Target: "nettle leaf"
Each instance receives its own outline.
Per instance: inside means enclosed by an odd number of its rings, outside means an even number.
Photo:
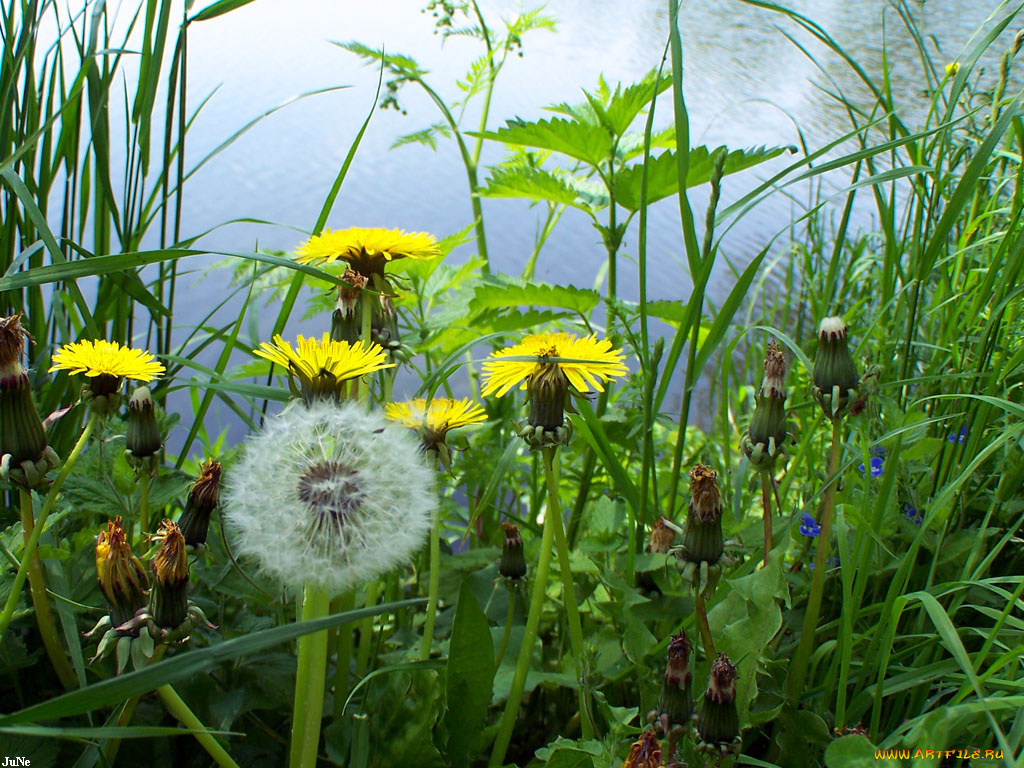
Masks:
[[[482,196],[498,198],[523,198],[572,206],[588,212],[592,210],[588,202],[579,195],[569,179],[542,169],[521,165],[494,168],[486,182],[487,186],[479,192]]]
[[[566,309],[586,316],[600,301],[600,296],[596,291],[568,286],[562,286],[543,284],[521,284],[492,282],[475,287],[473,299],[469,302],[469,307],[472,312],[481,312],[488,309],[514,307],[553,307]]]
[[[411,132],[398,137],[392,144],[390,148],[393,149],[406,145],[413,144],[419,144],[427,146],[431,149],[436,151],[437,147],[437,142],[436,137],[441,136],[445,138],[450,138],[451,134],[450,130],[447,124],[439,122],[420,130]]]
[[[380,49],[374,49],[361,43],[354,41],[344,43],[333,41],[335,45],[349,51],[366,60],[367,64],[383,63],[389,70],[396,74],[411,78],[419,77],[429,72],[421,68],[415,60],[408,56],[396,53],[386,53]]]
[[[665,151],[660,155],[648,161],[647,202],[652,203],[678,193],[677,156],[674,151]],[[614,181],[615,200],[627,210],[634,211],[640,208],[641,186],[644,166],[638,163],[617,172]],[[759,147],[754,149],[734,150],[728,154],[725,164],[724,174],[728,175],[751,167],[776,157],[786,150],[795,151],[792,147]],[[709,181],[713,171],[715,153],[725,147],[710,151],[703,145],[690,151],[687,187],[699,186]]]
[[[597,125],[559,118],[529,122],[517,118],[506,122],[506,126],[495,131],[471,132],[467,135],[498,141],[507,144],[545,149],[561,153],[595,166],[600,164],[608,158],[611,147],[611,140],[606,130]]]
[[[493,646],[487,619],[473,594],[469,581],[464,579],[461,588],[450,639],[446,679],[446,709],[443,723],[448,735],[445,753],[451,766],[469,766],[474,755],[474,744],[482,733],[492,693],[494,670]]]
[[[609,127],[617,137],[623,135],[643,109],[649,104],[653,96],[661,93],[672,85],[671,75],[666,73],[659,77],[656,70],[651,70],[642,80],[623,89],[618,86],[605,107],[604,112]]]

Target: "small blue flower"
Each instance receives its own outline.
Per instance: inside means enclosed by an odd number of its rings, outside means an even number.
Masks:
[[[806,512],[802,513],[802,524],[799,529],[799,533],[804,536],[811,538],[817,537],[820,533],[820,527],[815,520],[813,516]]]
[[[909,521],[918,526],[922,525],[923,519],[922,514],[914,507],[908,503],[901,504],[901,511]]]
[[[871,458],[869,462],[870,468],[870,475],[873,477],[881,476],[884,472],[884,459],[878,456],[876,456]],[[858,464],[859,471],[863,474],[865,473],[865,463]]]
[[[839,567],[840,563],[840,558],[837,556],[833,557],[826,557],[825,564],[827,569],[835,568]],[[812,559],[809,563],[809,568],[813,571],[815,567],[815,563]]]
[[[962,444],[966,441],[967,433],[967,429],[965,425],[960,431],[959,434],[952,433],[947,436],[946,440],[951,443],[955,443]]]

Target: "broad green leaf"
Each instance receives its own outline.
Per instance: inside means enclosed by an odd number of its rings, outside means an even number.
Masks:
[[[860,735],[852,734],[840,738],[830,744],[825,751],[825,763],[828,768],[873,768],[878,765],[879,760],[876,756],[876,749],[866,737]]]
[[[524,165],[516,166],[501,166],[494,168],[486,182],[487,186],[479,191],[482,196],[498,198],[522,198],[566,205],[590,212],[592,207],[581,198],[570,182],[549,171]]]
[[[513,307],[554,307],[567,309],[585,316],[600,302],[600,296],[596,291],[576,288],[572,285],[562,286],[543,284],[523,284],[491,282],[477,287],[469,304],[470,311],[476,313],[489,309]]]
[[[130,698],[143,695],[163,685],[191,677],[225,661],[235,663],[241,657],[297,638],[304,635],[384,613],[393,613],[401,609],[424,604],[423,599],[411,599],[335,614],[319,619],[294,623],[257,632],[209,647],[191,650],[147,667],[76,690],[7,715],[0,715],[0,725],[45,721],[80,714],[116,704]]]
[[[468,135],[518,146],[526,146],[558,152],[580,160],[593,166],[599,165],[608,158],[611,148],[611,140],[607,132],[599,126],[561,118],[545,119],[534,122],[528,122],[517,118],[506,122],[505,126],[497,130],[477,133],[470,132]]]
[[[652,99],[652,97],[665,91],[672,85],[671,75],[665,72],[659,79],[657,70],[651,70],[642,80],[623,89],[618,85],[605,108],[605,115],[610,127],[616,136],[621,136],[627,131],[637,116]]]
[[[648,161],[648,181],[647,202],[652,203],[678,192],[678,181],[676,152],[666,151]],[[617,172],[614,181],[615,200],[628,210],[635,211],[640,208],[640,193],[643,165],[638,163]],[[767,148],[763,146],[751,149],[730,151],[726,159],[724,174],[728,175],[757,165],[778,156],[788,148],[782,147]],[[686,187],[700,186],[711,179],[716,153],[726,148],[720,147],[709,151],[706,146],[699,146],[690,151]]]
[[[473,594],[468,580],[463,580],[451,634],[446,679],[446,710],[444,722],[448,737],[445,751],[449,764],[457,768],[471,765],[474,755],[474,745],[483,729],[491,697],[494,672],[494,652],[487,619]]]

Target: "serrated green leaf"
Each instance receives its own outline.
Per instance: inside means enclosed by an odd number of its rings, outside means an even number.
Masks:
[[[647,200],[649,204],[674,194],[678,191],[677,161],[675,152],[667,151],[656,157],[651,157],[648,163]],[[643,165],[638,163],[619,171],[615,176],[614,187],[616,201],[628,210],[634,211],[639,210]],[[767,148],[763,147],[729,152],[725,164],[724,174],[729,175],[749,168],[776,157],[788,148],[782,147]],[[709,151],[706,146],[699,146],[690,151],[687,187],[699,186],[709,181],[713,171],[715,154],[724,147]]]
[[[829,744],[825,752],[825,763],[828,768],[867,768],[877,765],[879,761],[875,755],[876,749],[865,736],[852,734],[844,736]]]
[[[545,119],[533,122],[516,119],[507,121],[505,126],[497,130],[477,133],[472,132],[467,135],[519,146],[526,146],[558,152],[595,166],[606,160],[610,153],[611,141],[607,132],[599,126],[578,121],[556,118],[549,120]]]
[[[572,285],[562,286],[543,284],[521,284],[492,282],[477,287],[469,304],[471,312],[478,313],[488,309],[515,307],[555,307],[565,309],[585,315],[600,303],[600,296],[596,291],[576,288]]]
[[[569,181],[549,171],[524,165],[502,166],[493,168],[484,188],[479,193],[483,196],[497,198],[521,198],[562,204],[588,211],[592,210],[590,205],[580,197]]]
[[[642,80],[623,89],[620,84],[611,96],[609,102],[605,108],[605,116],[613,132],[618,136],[623,135],[629,128],[637,116],[651,100],[653,96],[661,93],[672,85],[671,74],[665,73],[659,79],[657,70],[651,70]]]
[[[470,765],[474,756],[474,745],[485,725],[487,709],[491,699],[494,670],[493,647],[487,619],[473,594],[468,580],[463,580],[451,634],[446,679],[446,708],[444,722],[448,737],[445,751],[449,764],[457,768]]]

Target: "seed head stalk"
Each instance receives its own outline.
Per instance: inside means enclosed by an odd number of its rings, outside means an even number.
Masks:
[[[832,442],[828,470],[830,481],[824,492],[823,506],[812,583],[799,644],[790,669],[787,686],[787,693],[790,699],[795,701],[802,694],[807,672],[807,663],[814,644],[814,640],[823,592],[826,560],[830,545],[835,491],[838,484],[838,473],[842,450],[842,418],[832,418]]]
[[[432,514],[432,522],[429,545],[430,571],[428,586],[428,603],[420,654],[420,659],[424,661],[429,659],[431,650],[438,603],[440,576],[440,507],[435,507]]]
[[[196,739],[214,761],[223,768],[239,768],[237,764],[188,706],[171,685],[165,684],[157,689],[157,693],[170,713],[186,726],[192,730]],[[321,684],[321,699],[322,697],[322,682]]]
[[[61,469],[43,502],[39,517],[35,522],[30,535],[26,542],[22,558],[6,604],[0,617],[0,640],[4,635],[12,620],[17,601],[31,564],[35,558],[39,539],[44,528],[46,520],[53,508],[63,483],[81,454],[99,418],[99,414],[92,411],[79,438]]]
[[[289,763],[289,768],[314,768],[316,763],[322,715],[326,672],[327,640],[327,630],[302,635],[298,640],[297,667]],[[301,621],[308,621],[324,617],[329,613],[329,594],[325,588],[307,582],[303,591]]]

